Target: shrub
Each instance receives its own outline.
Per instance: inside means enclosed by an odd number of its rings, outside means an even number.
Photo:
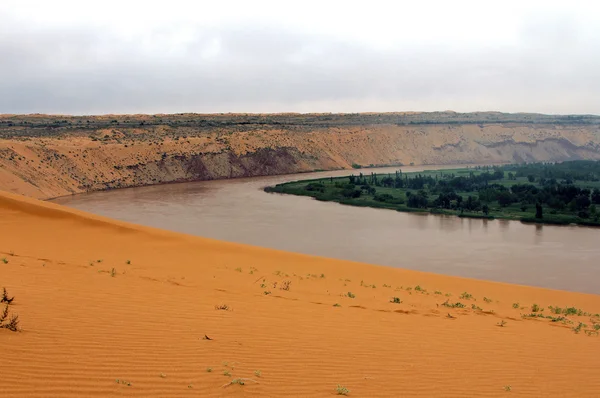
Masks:
[[[9,304],[6,304],[4,310],[0,315],[0,328],[4,328],[14,332],[19,331],[19,319],[18,315],[13,315],[9,320]]]
[[[342,395],[347,396],[350,392],[351,391],[347,388],[341,385],[337,385],[336,389],[337,395]]]
[[[3,288],[3,291],[2,296],[0,300],[0,303],[4,303],[11,304],[14,299],[14,295],[13,297],[9,297],[7,292],[6,288]]]

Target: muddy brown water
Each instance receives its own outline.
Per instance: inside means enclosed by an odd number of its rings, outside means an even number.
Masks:
[[[283,182],[312,178],[349,175],[351,170],[173,184],[98,192],[54,199],[53,202],[116,219],[195,235],[289,251],[451,275],[600,294],[600,229],[575,226],[548,226],[524,224],[516,221],[467,219],[450,216],[408,214],[390,210],[354,207],[327,202],[320,202],[308,197],[264,193],[262,187]],[[397,167],[365,170],[380,173],[394,172]],[[423,167],[402,167],[403,171],[423,170]],[[448,166],[431,166],[426,169],[440,169]]]

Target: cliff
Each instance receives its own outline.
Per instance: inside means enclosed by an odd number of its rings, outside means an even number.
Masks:
[[[563,116],[524,114],[435,112],[431,113],[242,115],[238,114],[208,115],[189,114],[163,115],[52,116],[46,115],[0,115],[0,189],[37,198],[48,198],[89,191],[175,182],[292,173],[304,171],[349,168],[354,164],[367,165],[447,164],[555,161],[578,159],[600,159],[600,116]]]

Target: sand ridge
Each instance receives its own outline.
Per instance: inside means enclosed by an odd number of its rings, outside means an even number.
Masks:
[[[206,239],[123,223],[12,194],[0,193],[0,259],[0,283],[16,298],[10,309],[21,317],[21,333],[0,329],[1,393],[3,397],[100,396],[178,397],[183,396],[335,396],[337,384],[349,389],[352,397],[442,396],[555,396],[596,397],[600,395],[600,338],[592,332],[594,323],[600,323],[600,296],[465,279],[289,253]],[[522,318],[537,303],[545,316],[555,316],[547,306],[574,307],[587,313],[564,316],[573,323],[554,322],[547,318]],[[464,303],[465,308],[448,308],[445,304]],[[227,383],[240,378],[247,379],[245,385]],[[588,326],[575,333],[580,321]]]

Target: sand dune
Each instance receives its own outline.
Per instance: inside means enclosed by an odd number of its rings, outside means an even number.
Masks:
[[[16,297],[10,309],[21,317],[21,333],[0,329],[0,355],[2,367],[0,390],[1,397],[100,396],[176,397],[183,396],[335,396],[338,383],[350,390],[349,396],[366,397],[433,396],[551,396],[600,397],[600,338],[591,330],[600,320],[592,315],[566,315],[573,323],[553,322],[547,318],[522,319],[534,303],[545,309],[542,314],[551,315],[547,306],[572,306],[593,314],[600,312],[600,296],[471,280],[294,254],[204,239],[127,224],[2,192],[0,196],[0,259],[0,284]],[[222,386],[238,378],[248,379],[244,385]],[[441,303],[465,303],[465,308],[447,308]],[[588,325],[577,333],[572,330],[580,321]],[[399,297],[401,304],[390,303],[391,297]],[[289,290],[280,289],[289,280]],[[466,291],[472,298],[459,297]],[[227,304],[228,310],[214,309]]]

